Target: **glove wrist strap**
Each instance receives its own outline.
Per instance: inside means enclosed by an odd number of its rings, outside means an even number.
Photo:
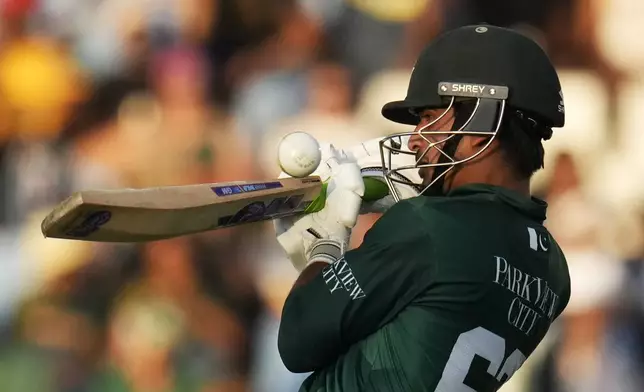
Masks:
[[[342,244],[337,241],[329,239],[319,239],[311,247],[309,251],[307,266],[315,262],[323,262],[331,265],[341,258],[343,253]]]

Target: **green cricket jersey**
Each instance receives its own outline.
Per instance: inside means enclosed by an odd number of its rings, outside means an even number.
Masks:
[[[301,391],[312,392],[335,391],[393,391],[482,392],[495,391],[511,377],[533,351],[568,303],[570,292],[570,280],[566,261],[559,246],[542,224],[546,216],[546,203],[535,198],[529,198],[501,188],[485,185],[470,185],[454,190],[444,197],[419,197],[399,202],[380,218],[366,235],[362,245],[325,269],[310,282],[293,290],[285,302],[278,343],[283,362],[293,372],[314,372],[303,384]]]

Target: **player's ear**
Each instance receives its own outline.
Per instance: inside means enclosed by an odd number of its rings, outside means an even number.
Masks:
[[[489,140],[491,136],[473,136],[472,139],[472,146],[477,149],[483,148],[489,141]]]
[[[468,151],[470,155],[482,150],[489,141],[489,137],[485,136],[468,135],[467,137],[464,137],[461,143],[466,143],[464,147],[464,151]]]
[[[487,156],[491,153],[496,150],[496,146],[497,140],[493,140],[491,144],[489,145],[491,136],[473,136],[463,139],[469,139],[468,141],[469,145],[467,146],[468,154],[470,156],[481,153],[481,150],[485,149],[486,151],[479,155],[481,159]]]

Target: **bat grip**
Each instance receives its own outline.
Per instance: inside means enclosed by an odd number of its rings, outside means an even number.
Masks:
[[[362,199],[366,202],[372,202],[381,199],[389,194],[389,188],[385,182],[373,177],[363,177],[365,187],[365,191]],[[323,209],[325,207],[328,184],[323,182],[320,194],[311,203],[303,213],[310,213],[317,212]]]

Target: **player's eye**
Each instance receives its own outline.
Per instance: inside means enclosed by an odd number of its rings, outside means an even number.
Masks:
[[[436,117],[433,114],[429,113],[423,113],[425,114],[421,114],[420,117],[421,122],[428,123],[434,121]]]

